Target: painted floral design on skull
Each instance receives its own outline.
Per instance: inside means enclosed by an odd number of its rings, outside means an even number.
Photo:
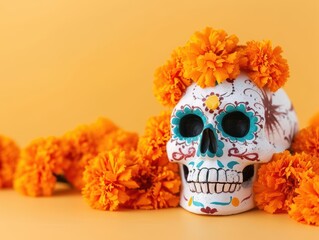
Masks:
[[[185,93],[173,110],[171,117],[171,138],[167,144],[167,151],[169,160],[180,164],[180,170],[182,177],[182,184],[180,205],[188,211],[200,214],[228,215],[246,211],[254,207],[252,184],[256,176],[258,165],[269,161],[274,153],[282,151],[290,147],[292,137],[297,129],[297,118],[291,103],[285,92],[281,89],[275,92],[271,92],[260,88],[244,74],[240,74],[234,81],[227,80],[213,87],[200,88],[195,82],[188,87]]]

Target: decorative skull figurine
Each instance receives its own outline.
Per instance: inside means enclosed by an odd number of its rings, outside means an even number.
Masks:
[[[180,165],[182,183],[180,205],[187,210],[199,214],[229,215],[246,211],[254,207],[253,185],[259,164],[270,161],[274,153],[282,152],[290,147],[293,138],[298,128],[297,118],[292,104],[282,88],[289,76],[289,67],[286,60],[281,56],[282,50],[279,46],[273,48],[270,40],[258,41],[249,41],[245,44],[240,44],[237,35],[228,35],[225,31],[206,27],[203,31],[194,33],[185,45],[174,50],[169,60],[155,72],[154,93],[162,104],[173,107],[170,123],[171,138],[167,142],[166,148],[169,160]]]
[[[241,73],[235,80],[227,80],[213,87],[200,88],[195,82],[188,86],[185,93],[173,110],[171,117],[171,138],[167,144],[167,151],[169,160],[180,164],[182,183],[180,205],[188,211],[199,214],[229,215],[246,211],[254,207],[253,192],[253,182],[256,176],[258,165],[269,161],[274,153],[283,151],[288,148],[297,129],[297,118],[291,102],[282,88],[275,92],[271,92],[266,89],[259,88],[247,75]]]

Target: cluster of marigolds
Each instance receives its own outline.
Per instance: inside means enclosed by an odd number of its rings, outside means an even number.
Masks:
[[[117,210],[121,208],[146,209],[156,209],[178,206],[181,183],[177,164],[169,163],[166,154],[166,144],[170,137],[170,110],[147,120],[145,131],[142,136],[123,130],[107,119],[102,118],[90,125],[84,125],[66,133],[62,136],[37,139],[21,150],[12,140],[6,137],[0,137],[0,188],[14,187],[16,191],[29,196],[49,196],[53,194],[57,180],[61,176],[76,189],[81,190],[84,198],[94,209],[109,210]],[[155,95],[164,106],[174,107],[182,97],[187,87],[194,81],[201,87],[211,87],[228,79],[235,79],[239,74],[243,70],[257,86],[274,92],[284,85],[289,75],[288,63],[281,55],[281,47],[272,48],[270,41],[248,42],[244,45],[238,45],[239,39],[234,35],[229,36],[222,30],[207,28],[200,32],[196,32],[184,46],[174,50],[169,60],[155,72],[154,89]],[[274,155],[272,161],[260,167],[254,187],[256,206],[270,213],[281,213],[285,212],[298,221],[313,225],[319,225],[319,115],[311,121],[310,125],[297,133],[290,150]]]

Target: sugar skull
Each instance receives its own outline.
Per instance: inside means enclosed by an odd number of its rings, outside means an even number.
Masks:
[[[182,182],[180,205],[188,211],[200,214],[229,215],[246,211],[254,207],[253,184],[256,177],[258,166],[271,160],[274,153],[282,152],[290,147],[294,135],[298,127],[297,118],[291,102],[282,88],[289,75],[289,69],[286,61],[281,55],[281,47],[272,48],[270,41],[251,41],[244,45],[236,45],[239,41],[235,35],[228,36],[223,30],[215,30],[207,27],[203,32],[196,32],[184,46],[175,50],[171,56],[170,60],[157,71],[154,83],[156,96],[164,104],[173,107],[170,123],[171,138],[167,142],[167,152],[169,160],[179,164]]]
[[[282,89],[274,93],[258,88],[246,75],[242,74],[232,81],[228,80],[214,87],[206,88],[201,88],[194,83],[188,87],[186,92],[174,109],[171,116],[171,138],[167,144],[167,153],[170,160],[179,164],[182,177],[182,185],[180,205],[189,211],[202,214],[228,215],[246,211],[254,207],[252,184],[255,178],[258,165],[269,161],[274,153],[279,152],[289,148],[293,136],[297,128],[297,118],[289,98]]]

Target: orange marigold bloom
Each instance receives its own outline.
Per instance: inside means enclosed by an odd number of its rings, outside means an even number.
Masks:
[[[74,130],[66,133],[63,137],[59,138],[52,137],[45,139],[40,139],[31,143],[23,152],[17,168],[14,185],[17,191],[27,195],[33,196],[52,195],[56,181],[56,176],[61,175],[76,188],[80,190],[84,184],[82,179],[84,170],[89,161],[103,151],[112,149],[120,146],[123,150],[136,149],[138,138],[137,134],[128,132],[120,129],[109,120],[104,118],[100,118],[93,124],[80,126]]]
[[[84,125],[80,126],[74,130],[67,133],[63,137],[67,143],[68,151],[67,149],[66,160],[71,163],[67,169],[66,168],[65,175],[66,179],[76,188],[80,190],[84,186],[83,177],[83,172],[90,159],[94,158],[101,152],[113,149],[120,146],[122,150],[127,151],[131,149],[135,149],[137,145],[138,137],[137,133],[128,132],[118,128],[109,120],[101,118],[91,125]]]
[[[296,195],[295,189],[299,186],[300,182],[305,176],[312,177],[319,173],[319,160],[318,158],[304,153],[292,155],[286,150],[284,153],[274,154],[272,161],[261,166],[259,170],[257,179],[254,184],[255,200],[257,207],[266,211],[266,212],[273,213],[287,212],[291,203]]]
[[[118,148],[116,148],[111,151],[103,152],[89,162],[84,171],[83,177],[86,184],[82,191],[83,196],[92,208],[103,210],[116,210],[128,201],[129,197],[127,193],[129,189],[135,189],[139,187],[137,183],[132,179],[136,176],[138,169],[135,156],[132,154],[126,154]]]
[[[191,37],[183,51],[184,75],[187,78],[191,79],[202,87],[212,87],[216,85],[216,82],[220,83],[229,78],[234,79],[240,74],[239,63],[239,56],[237,49],[238,38],[234,35],[228,36],[226,32],[222,30],[216,30],[208,27],[202,32],[197,32]]]
[[[248,42],[246,47],[244,56],[240,56],[246,59],[246,61],[241,61],[241,69],[245,70],[252,81],[254,81],[257,86],[261,88],[265,87],[274,92],[283,86],[287,80],[289,76],[289,67],[286,60],[281,55],[282,51],[281,47],[278,46],[273,49],[270,41],[263,41],[261,42],[253,41]]]
[[[66,155],[66,159],[70,164],[68,168],[66,169],[65,174],[66,179],[77,189],[80,190],[83,186],[83,182],[82,177],[84,169],[90,159],[94,158],[98,153],[98,141],[96,137],[95,131],[93,131],[92,126],[87,125],[83,125],[78,127],[74,130],[67,132],[63,137],[66,143],[67,148]]]
[[[0,136],[0,189],[5,188],[12,187],[12,185],[14,174],[18,160],[20,152],[20,150],[16,143],[12,140],[11,139],[4,136]]]
[[[139,140],[138,144],[138,148],[142,155],[146,158],[150,159],[155,160],[166,154],[166,142],[170,139],[171,134],[170,133],[170,118],[171,112],[167,111],[163,111],[159,116],[155,116],[148,119],[145,129],[144,134]]]
[[[172,207],[176,207],[179,202],[179,193],[181,181],[179,174],[178,165],[168,161],[166,150],[166,144],[170,137],[170,112],[162,112],[161,115],[150,118],[147,123],[144,135],[140,138],[138,146],[139,160],[140,169],[137,177],[137,181],[141,188],[130,192],[131,201],[126,204],[126,207],[141,209],[154,209]]]
[[[17,191],[25,195],[32,196],[48,196],[52,195],[56,181],[56,175],[63,174],[64,170],[68,167],[68,163],[64,159],[65,148],[64,150],[65,143],[59,139],[54,137],[50,137],[45,139],[39,139],[35,140],[27,147],[22,151],[15,174],[14,187]]]
[[[87,125],[90,129],[90,130],[97,139],[99,139],[103,138],[110,133],[118,129],[118,126],[114,124],[111,120],[103,117],[100,117],[93,123],[89,125]],[[81,126],[83,127],[86,125]],[[80,127],[78,129],[82,127],[80,126]]]
[[[122,129],[118,129],[114,131],[113,131],[106,135],[99,141],[98,146],[98,152],[101,152],[106,150],[110,150],[115,148],[119,148],[123,150],[121,151],[129,152],[133,150],[136,150],[139,138],[138,139],[138,134],[134,132],[130,132]]]
[[[293,142],[291,147],[293,151],[298,152],[303,152],[319,157],[319,126],[312,125],[310,126],[305,128],[299,131],[294,138]]]
[[[308,177],[303,178],[300,184],[299,188],[296,189],[297,196],[293,199],[294,203],[290,207],[289,214],[291,217],[299,222],[305,223],[307,224],[319,226],[319,175],[312,178],[306,178]]]
[[[184,71],[183,66],[181,60],[181,49],[179,48],[172,52],[172,54],[170,59],[164,65],[157,69],[155,73],[154,84],[153,90],[156,97],[163,105],[172,107],[176,105],[183,95],[186,89],[191,83],[191,81],[183,76]]]
[[[84,197],[93,208],[104,210],[116,210],[120,208],[153,209],[178,206],[179,200],[179,193],[180,181],[177,164],[169,163],[166,154],[166,143],[170,136],[170,128],[169,124],[170,116],[170,112],[164,112],[160,115],[149,119],[147,123],[144,135],[139,139],[137,152],[135,151],[136,144],[129,145],[127,139],[120,137],[124,132],[103,142],[105,147],[112,146],[115,150],[102,153],[89,162],[84,172],[84,181],[85,185],[82,191]],[[113,141],[118,141],[119,145],[115,146]]]
[[[158,209],[163,208],[174,207],[178,206],[179,202],[179,195],[181,182],[180,177],[178,171],[178,164],[169,163],[166,156],[163,156],[155,161],[148,161],[145,157],[142,161],[144,162],[144,166],[142,165],[138,175],[136,178],[137,181],[140,186],[140,188],[129,193],[131,200],[124,206],[128,208],[141,209]]]

